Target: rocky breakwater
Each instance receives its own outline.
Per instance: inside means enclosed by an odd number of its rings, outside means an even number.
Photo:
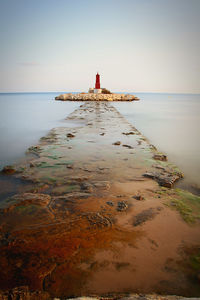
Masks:
[[[2,196],[0,189],[0,215],[0,299],[61,299],[89,295],[103,296],[107,299],[117,299],[136,292],[147,294],[157,293],[167,295],[200,296],[200,218],[200,198],[188,192],[175,189],[174,184],[182,175],[178,169],[167,161],[166,155],[158,152],[155,147],[108,102],[86,102],[67,117],[65,127],[54,128],[34,146],[29,148],[27,158],[17,165],[4,168],[2,177],[26,183],[12,194]],[[162,299],[155,296],[145,296],[140,299]],[[73,122],[77,127],[66,127]],[[12,188],[8,185],[9,193]]]
[[[113,93],[105,94],[83,93],[79,93],[75,94],[69,93],[65,93],[67,94],[62,94],[56,97],[55,96],[55,100],[68,101],[138,101],[139,99],[139,98],[133,95],[129,94],[119,94]]]

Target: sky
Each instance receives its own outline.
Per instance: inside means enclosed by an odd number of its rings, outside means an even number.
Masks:
[[[58,91],[86,91],[95,84],[95,75],[98,70],[101,76],[101,86],[115,92],[157,92],[180,93],[200,93],[200,0],[0,0],[0,92],[35,92]]]

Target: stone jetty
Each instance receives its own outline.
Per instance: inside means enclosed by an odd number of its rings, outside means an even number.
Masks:
[[[183,176],[176,166],[169,162],[165,154],[161,153],[131,124],[108,102],[86,102],[68,116],[63,127],[54,128],[35,145],[29,148],[26,158],[14,166],[8,166],[4,168],[0,177],[2,188],[7,179],[7,194],[4,186],[0,192],[0,267],[0,299],[64,299],[83,296],[92,296],[96,299],[178,299],[180,297],[166,296],[161,297],[155,294],[200,297],[199,283],[200,257],[200,219],[200,198],[188,192],[175,188],[174,184]]]
[[[108,94],[98,93],[97,94],[93,93],[79,93],[75,94],[69,93],[65,93],[67,94],[62,94],[56,97],[55,96],[55,100],[68,101],[138,101],[139,99],[139,98],[133,95],[129,94],[124,94],[112,93]]]

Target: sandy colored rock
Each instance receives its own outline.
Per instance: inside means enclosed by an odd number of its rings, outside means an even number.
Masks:
[[[133,95],[125,94],[115,94],[113,93],[103,94],[83,93],[76,94],[68,93],[66,94],[62,94],[56,97],[55,96],[55,100],[68,101],[138,101],[139,99],[139,98]]]

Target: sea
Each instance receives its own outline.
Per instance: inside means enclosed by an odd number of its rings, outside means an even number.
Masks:
[[[125,118],[131,123],[160,151],[167,154],[169,161],[177,165],[184,174],[184,179],[176,185],[182,188],[186,188],[197,194],[200,194],[200,138],[199,134],[200,130],[200,94],[178,94],[156,93],[132,93],[141,99],[140,101],[128,102],[114,102],[112,103]],[[0,170],[6,165],[12,164],[23,158],[28,147],[33,145],[52,128],[65,126],[65,119],[68,115],[82,104],[81,102],[72,102],[54,101],[55,97],[62,92],[50,93],[0,93]]]

